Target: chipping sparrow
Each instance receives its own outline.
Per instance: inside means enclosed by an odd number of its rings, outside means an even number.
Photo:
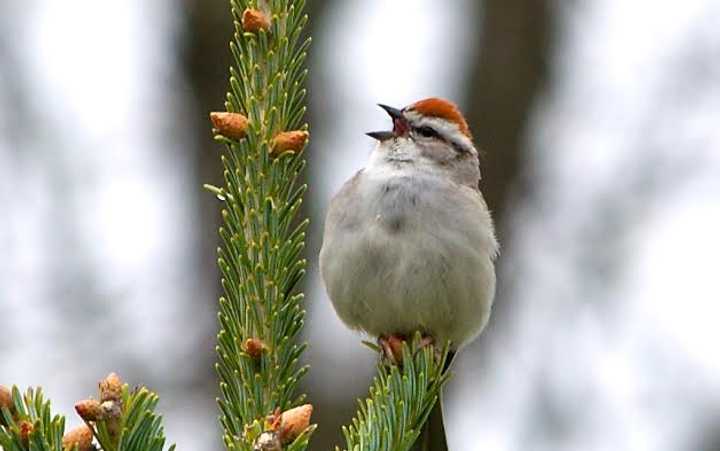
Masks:
[[[320,270],[329,296],[340,319],[350,327],[384,339],[408,335],[418,330],[442,344],[449,340],[454,351],[476,338],[488,321],[495,291],[494,263],[498,250],[491,216],[478,186],[480,174],[478,153],[473,144],[467,123],[455,105],[445,99],[429,98],[415,103],[401,110],[380,105],[393,119],[393,130],[367,133],[378,142],[367,166],[352,177],[332,199],[327,216],[320,258]]]

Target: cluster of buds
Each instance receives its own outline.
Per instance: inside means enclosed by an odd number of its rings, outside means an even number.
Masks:
[[[121,425],[123,382],[116,373],[111,373],[99,382],[100,401],[92,399],[81,400],[75,404],[75,409],[78,415],[87,423],[68,432],[63,439],[63,443],[77,443],[80,451],[93,449],[91,444],[93,434],[90,425],[100,421],[104,422],[111,436],[117,440],[119,436]]]
[[[248,119],[244,114],[233,112],[211,112],[210,117],[215,133],[230,139],[241,140],[247,135]],[[305,129],[279,132],[272,140],[270,148],[270,155],[275,157],[286,151],[298,151],[302,149],[308,140],[309,134]],[[241,20],[241,27],[244,32],[255,33],[262,31],[269,31],[271,24],[271,19],[267,11],[247,7],[243,12]]]
[[[110,420],[119,418],[121,414],[122,402],[122,391],[123,385],[122,381],[118,375],[114,373],[110,373],[107,377],[99,382],[100,401],[92,399],[81,400],[75,404],[76,413],[86,422],[93,422]]]
[[[248,118],[244,115],[240,113],[228,112],[211,112],[210,117],[213,127],[213,132],[230,139],[240,140],[246,137],[249,124]],[[308,141],[309,133],[305,130],[293,130],[277,133],[272,140],[270,152],[271,156],[275,157],[286,151],[298,151],[302,149]]]
[[[83,424],[65,434],[62,439],[62,445],[63,449],[72,449],[77,446],[78,451],[91,451],[95,449],[92,444],[93,438],[93,434],[91,430],[87,425]],[[20,439],[25,446],[29,446],[30,436],[35,430],[35,425],[27,419],[14,418],[17,423]],[[13,403],[11,391],[7,387],[0,385],[0,408],[6,408],[15,416],[16,410]]]

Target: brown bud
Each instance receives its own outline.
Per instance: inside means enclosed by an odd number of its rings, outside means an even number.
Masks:
[[[0,385],[0,408],[5,407],[12,411],[13,406],[11,390],[4,386]]]
[[[239,113],[219,112],[210,112],[210,118],[216,132],[217,133],[228,138],[239,140],[244,138],[246,135],[248,125],[248,121],[247,117]]]
[[[272,144],[272,150],[271,154],[274,156],[288,150],[299,151],[304,146],[310,134],[306,131],[296,130],[294,131],[288,131],[277,134],[274,138]]]
[[[257,360],[259,358],[266,348],[266,347],[263,341],[257,338],[248,338],[243,344],[243,350],[252,358]]]
[[[78,447],[78,451],[90,451],[92,448],[93,433],[88,426],[84,424],[73,429],[66,433],[62,440],[63,449],[72,449],[76,444]]]
[[[309,427],[310,423],[310,418],[314,407],[310,404],[306,404],[286,411],[281,414],[279,430],[280,439],[284,443],[289,443],[299,436],[303,431]]]
[[[278,433],[274,431],[265,431],[259,435],[253,444],[253,451],[282,451],[282,446],[280,438]]]
[[[75,404],[75,409],[78,414],[83,420],[88,421],[99,421],[105,419],[105,414],[104,410],[99,401],[92,399],[89,399],[80,401]]]
[[[262,29],[267,31],[270,27],[270,19],[262,11],[255,9],[247,9],[243,12],[242,19],[242,27],[244,31],[248,32],[255,33]]]
[[[33,432],[34,428],[33,424],[29,421],[25,420],[21,420],[18,425],[20,432],[20,436],[23,443],[28,443],[30,434]]]
[[[122,389],[123,385],[122,381],[119,376],[115,373],[110,373],[107,377],[99,382],[99,388],[101,400],[102,401],[116,400],[117,401],[121,400],[122,396]]]

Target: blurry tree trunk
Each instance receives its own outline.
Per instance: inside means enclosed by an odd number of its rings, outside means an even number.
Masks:
[[[501,236],[505,236],[504,226],[507,202],[511,189],[521,193],[527,189],[522,179],[525,157],[524,139],[532,110],[536,100],[545,88],[549,66],[550,45],[554,26],[551,3],[547,0],[485,0],[477,23],[482,23],[479,50],[468,84],[468,117],[477,143],[485,155],[481,160],[483,175],[481,187],[491,209],[495,214]]]
[[[215,312],[220,291],[216,262],[217,232],[220,222],[219,207],[215,197],[201,188],[203,183],[221,184],[222,172],[219,157],[220,145],[213,140],[210,130],[208,112],[215,110],[223,110],[230,58],[228,47],[233,30],[228,1],[186,0],[184,10],[186,23],[179,47],[181,65],[187,85],[190,107],[184,122],[193,127],[194,142],[188,143],[190,166],[193,172],[189,181],[194,187],[195,198],[186,200],[195,206],[195,230],[198,235],[196,241],[197,248],[194,253],[199,258],[195,264],[198,278],[207,289],[202,293],[216,293],[206,299],[197,299],[198,303]],[[217,377],[214,370],[215,355],[212,351],[215,346],[215,329],[207,331],[208,342],[198,343],[195,389],[210,400],[217,396]],[[206,449],[224,449],[219,434],[213,434],[217,441]]]
[[[367,385],[358,392],[336,393],[325,390],[318,390],[324,380],[332,378],[332,374],[326,374],[327,367],[314,366],[309,375],[301,384],[302,390],[306,392],[317,408],[313,413],[313,422],[320,425],[313,435],[310,448],[314,450],[331,450],[344,441],[341,431],[341,426],[348,423],[354,416],[356,405],[352,400],[365,396],[367,392]],[[305,10],[309,17],[307,31],[315,40],[340,7],[342,2],[330,2],[326,0],[307,0]],[[308,95],[308,113],[307,118],[311,133],[318,133],[318,125],[328,119],[322,113],[323,93],[310,89]],[[313,224],[323,224],[325,212],[311,202],[317,198],[312,183],[310,183],[309,193],[300,216],[310,217]],[[322,62],[324,55],[317,51],[319,44],[317,40],[311,45],[308,57],[309,77],[322,77]],[[315,147],[315,143],[311,140],[306,156],[310,167],[322,167],[323,152]],[[306,247],[311,254],[307,257],[316,260],[310,264],[316,266],[320,243],[312,241],[320,238],[310,235]],[[320,318],[309,316],[306,320],[306,326],[313,327],[322,327]],[[307,292],[310,277],[305,277],[303,281],[303,290]],[[309,335],[306,327],[305,338]],[[309,302],[320,301],[313,298]],[[312,171],[305,171],[306,176]]]
[[[198,223],[202,229],[202,238],[199,244],[203,263],[209,263],[210,267],[214,267],[216,258],[217,228],[211,224],[219,225],[219,210],[217,202],[201,188],[203,183],[219,183],[222,179],[220,162],[216,154],[219,148],[212,138],[210,130],[208,115],[210,111],[224,110],[224,99],[230,61],[228,47],[233,31],[228,2],[193,0],[186,0],[187,34],[184,39],[182,51],[182,63],[193,103],[188,122],[194,124],[196,140],[193,146],[194,151],[192,156],[194,164],[198,211]],[[215,299],[207,300],[215,307]]]
[[[480,185],[483,193],[494,216],[502,250],[506,251],[513,244],[508,230],[510,213],[508,209],[511,198],[517,199],[529,194],[529,189],[525,177],[528,153],[526,136],[534,106],[547,87],[550,67],[551,46],[556,24],[553,15],[554,9],[550,0],[485,0],[476,21],[480,30],[476,57],[472,65],[465,95],[468,119],[481,154],[482,179]],[[503,330],[508,323],[507,306],[504,287],[514,282],[499,276],[497,296],[492,321],[480,341],[485,350],[492,346],[497,331]],[[430,450],[442,450],[442,443],[432,443]],[[503,261],[501,257],[498,267],[499,275],[503,275]],[[447,441],[452,444],[454,440],[450,436]]]
[[[486,0],[477,21],[482,23],[479,47],[467,88],[468,116],[476,142],[481,150],[481,164],[482,172],[481,189],[495,218],[497,231],[501,244],[501,254],[512,247],[512,238],[509,234],[509,201],[527,196],[530,192],[526,177],[526,164],[528,160],[527,135],[533,108],[548,86],[552,45],[557,23],[553,15],[557,8],[548,0]],[[505,319],[506,303],[504,298],[505,286],[514,282],[500,276],[493,317],[482,341],[485,346],[492,343],[496,326],[499,330],[507,323]],[[504,274],[502,254],[499,263],[499,274]]]

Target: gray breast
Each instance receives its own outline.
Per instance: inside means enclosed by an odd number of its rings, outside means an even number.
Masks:
[[[409,177],[398,177],[381,183],[376,194],[376,205],[377,219],[388,233],[396,233],[400,232],[408,226],[408,219],[417,215],[417,210],[422,200],[422,193],[421,188],[416,180],[413,180]]]

